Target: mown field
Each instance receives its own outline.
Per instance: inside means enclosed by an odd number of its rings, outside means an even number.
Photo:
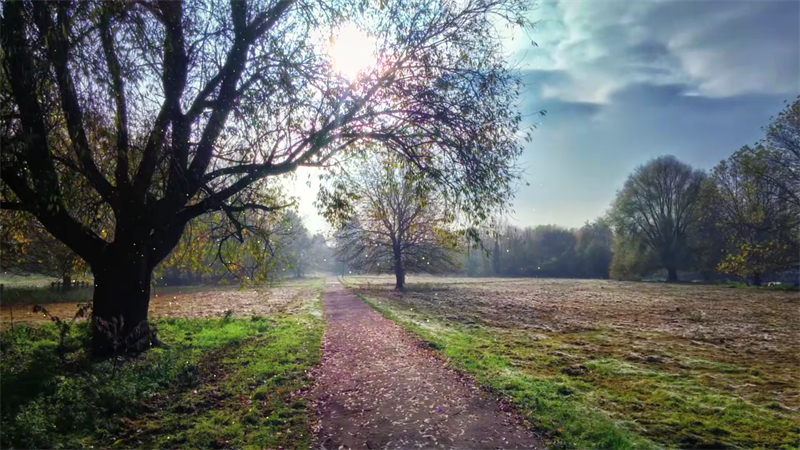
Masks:
[[[209,318],[222,317],[228,310],[233,317],[244,317],[273,314],[282,310],[292,299],[310,295],[320,289],[316,282],[288,280],[270,288],[241,289],[235,286],[178,286],[152,288],[149,312],[152,318]],[[32,324],[49,322],[48,318],[42,314],[33,312],[33,304],[42,305],[51,315],[69,319],[73,317],[78,308],[77,304],[91,301],[92,289],[77,289],[64,293],[52,293],[48,289],[32,287],[12,288],[6,290],[0,311],[0,329],[7,329],[13,323]]]
[[[12,329],[4,310],[0,347],[0,448],[300,448],[310,446],[312,413],[303,396],[311,381],[309,371],[318,364],[321,356],[322,319],[320,297],[324,287],[324,279],[286,283],[267,289],[159,294],[151,303],[151,315],[166,348],[156,348],[137,356],[122,356],[108,360],[95,360],[88,355],[89,329],[86,321],[76,321],[62,346],[57,328],[39,314],[27,313],[28,307],[20,306]],[[59,303],[44,305],[52,313],[66,319],[74,315],[75,304]]]
[[[407,293],[393,292],[393,277],[347,277],[342,280],[371,305],[422,338],[450,363],[512,402],[530,425],[546,433],[555,448],[799,448],[800,440],[800,293],[710,286],[580,280],[516,279],[483,279],[410,277]]]

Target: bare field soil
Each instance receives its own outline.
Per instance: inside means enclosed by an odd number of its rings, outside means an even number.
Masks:
[[[150,318],[211,318],[223,316],[226,311],[231,311],[233,317],[262,316],[285,312],[302,299],[313,297],[318,291],[315,280],[289,281],[270,288],[241,289],[236,287],[217,288],[211,287],[198,292],[196,287],[187,287],[188,292],[170,292],[174,290],[157,289],[150,299],[149,314]],[[40,313],[33,313],[33,305],[17,304],[0,307],[0,327],[4,329],[10,326],[12,313],[14,323],[25,323],[29,324],[46,322],[50,320]],[[71,319],[77,310],[76,303],[59,302],[43,304],[49,313],[62,319]]]
[[[376,299],[403,320],[414,323],[431,336],[449,336],[456,331],[471,336],[488,332],[487,353],[505,358],[514,369],[526,374],[591,385],[582,401],[658,443],[681,446],[758,447],[763,448],[800,445],[800,303],[800,293],[701,285],[615,282],[601,280],[462,278],[411,277],[405,293],[393,291],[393,277],[348,277],[343,280],[365,298]],[[743,417],[726,417],[734,407],[742,409]],[[766,422],[753,425],[746,424],[750,415]]]

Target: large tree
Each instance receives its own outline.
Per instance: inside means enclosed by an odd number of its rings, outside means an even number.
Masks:
[[[799,215],[800,213],[800,96],[792,103],[787,105],[771,122],[767,127],[764,141],[753,151],[756,160],[746,168],[753,174],[766,179],[780,190],[780,194]]]
[[[344,255],[352,267],[369,272],[394,274],[396,279],[395,289],[404,290],[407,273],[443,273],[453,271],[458,267],[458,254],[456,250],[460,237],[451,230],[452,221],[439,194],[426,186],[400,161],[373,162],[360,171],[353,181],[357,198],[355,216],[338,231],[339,254]]]
[[[690,257],[688,261],[691,265],[692,270],[700,273],[704,280],[709,280],[718,275],[718,265],[725,256],[730,246],[729,240],[721,226],[722,217],[720,211],[713,174],[703,181],[700,191],[694,219],[688,231],[688,241],[687,246]]]
[[[770,178],[762,176],[775,163],[766,154],[744,147],[728,159],[719,163],[712,172],[707,195],[713,199],[710,203],[719,229],[729,241],[729,250],[717,268],[721,271],[743,277],[752,277],[753,283],[760,286],[762,274],[790,268],[798,264],[798,227],[800,220],[791,200],[785,194],[784,187],[772,182]]]
[[[518,80],[509,69],[502,51],[503,21],[525,26],[529,4],[524,0],[434,0],[331,3],[299,0],[91,1],[8,1],[3,2],[0,32],[3,65],[0,74],[0,143],[2,147],[2,208],[26,211],[90,265],[95,280],[94,319],[124,318],[123,334],[140,333],[142,348],[153,341],[147,322],[151,272],[177,245],[188,222],[197,217],[217,210],[234,223],[246,209],[275,210],[286,202],[263,193],[261,186],[268,178],[291,172],[301,166],[326,166],[357,148],[394,153],[409,161],[417,172],[446,191],[452,201],[478,218],[508,200],[514,162],[522,150],[517,134],[521,118],[515,107]],[[352,79],[341,76],[331,63],[327,48],[345,22],[354,23],[375,41],[375,62]],[[83,220],[77,210],[93,204],[104,219],[98,226]],[[95,353],[109,352],[110,338],[96,327],[93,342]],[[86,184],[88,195],[69,196],[69,187],[75,183]]]
[[[618,235],[623,236],[631,234],[646,244],[658,257],[662,266],[667,269],[669,282],[677,281],[677,270],[686,257],[687,232],[695,217],[695,209],[698,202],[698,195],[705,173],[681,162],[672,156],[663,156],[654,159],[638,168],[630,175],[623,188],[618,192],[610,214]]]

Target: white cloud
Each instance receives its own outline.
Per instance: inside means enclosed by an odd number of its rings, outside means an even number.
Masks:
[[[531,186],[522,188],[514,204],[520,224],[558,223],[575,227],[605,211],[625,177],[635,167],[660,154],[672,154],[695,166],[709,169],[743,145],[752,143],[762,135],[761,127],[781,108],[782,100],[800,94],[800,3],[789,1],[642,1],[543,1],[535,15],[541,24],[532,36],[540,46],[536,51],[518,52],[516,56],[525,55],[526,85],[525,112],[547,109],[548,113],[523,159]]]
[[[537,50],[517,53],[526,56],[524,67],[534,70],[563,71],[571,82],[543,86],[540,92],[543,98],[555,98],[567,101],[605,103],[614,92],[635,83],[670,84],[688,84],[699,96],[720,97],[748,94],[794,94],[800,85],[800,7],[797,2],[783,1],[671,1],[544,1],[534,15],[540,24],[533,36],[540,46]]]

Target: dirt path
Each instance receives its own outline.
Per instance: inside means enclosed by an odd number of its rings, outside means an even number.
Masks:
[[[317,432],[319,446],[326,449],[431,448],[485,449],[496,448],[543,448],[542,442],[519,424],[519,419],[500,404],[446,367],[428,351],[422,348],[400,328],[365,304],[334,279],[329,279],[323,299],[326,319],[328,323],[323,346],[324,356],[312,398],[316,402],[320,420]]]

